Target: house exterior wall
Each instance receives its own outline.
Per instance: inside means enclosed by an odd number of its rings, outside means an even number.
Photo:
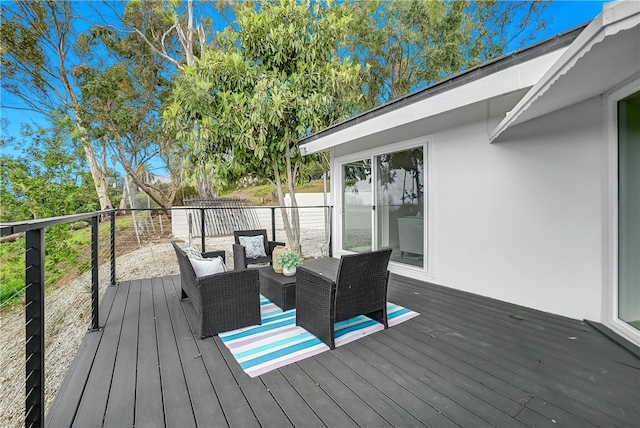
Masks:
[[[385,135],[386,144],[375,138],[368,138],[368,144],[361,142],[341,146],[338,155],[354,155],[363,146],[370,151],[373,140],[381,147],[390,147],[407,135],[422,134],[429,144],[429,178],[428,193],[430,231],[425,233],[425,240],[431,251],[430,272],[410,271],[399,265],[391,266],[391,270],[450,287],[574,318],[601,321],[602,290],[603,212],[602,176],[607,162],[603,162],[602,107],[598,97],[511,129],[500,144],[489,144],[488,133],[515,103],[518,97],[510,95],[468,107],[427,122],[418,122]],[[334,254],[340,254],[339,241],[334,238]],[[339,169],[339,156],[332,166]]]
[[[601,320],[602,270],[602,210],[601,179],[602,121],[601,105],[599,97],[515,128],[501,144],[488,144],[485,120],[437,133],[433,138],[435,259],[435,281],[444,285],[579,319]]]

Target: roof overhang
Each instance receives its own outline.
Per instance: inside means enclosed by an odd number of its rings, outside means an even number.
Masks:
[[[557,61],[525,95],[490,134],[490,142],[496,141],[502,133],[511,127],[517,125],[607,92],[614,87],[640,74],[640,1],[631,0],[604,4],[602,13],[595,18],[575,40]]]
[[[350,126],[319,136],[308,142],[303,141],[300,147],[303,155],[325,151],[333,147],[392,128],[409,124],[416,121],[453,110],[482,101],[520,90],[529,88],[535,84],[550,66],[558,60],[567,47],[563,47],[510,67],[487,75],[471,82],[448,89],[422,100],[415,102],[408,102],[406,105],[361,121],[356,120]]]

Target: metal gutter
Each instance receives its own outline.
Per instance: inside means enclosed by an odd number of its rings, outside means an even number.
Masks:
[[[372,119],[432,97],[491,75],[495,73],[526,62],[538,57],[570,45],[577,38],[588,24],[584,24],[542,41],[533,45],[492,60],[435,83],[427,87],[389,102],[334,125],[316,133],[300,139],[298,143],[303,145]]]

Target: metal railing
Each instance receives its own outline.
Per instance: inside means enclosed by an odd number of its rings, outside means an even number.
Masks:
[[[44,426],[45,404],[45,317],[45,230],[51,226],[88,220],[90,224],[90,292],[91,298],[89,332],[100,331],[99,302],[100,279],[99,270],[101,261],[99,247],[101,233],[100,226],[109,224],[108,243],[106,250],[108,261],[108,286],[116,286],[118,281],[116,264],[118,229],[116,222],[118,216],[127,213],[131,215],[138,246],[141,246],[140,231],[158,227],[165,237],[175,239],[175,235],[166,230],[167,226],[163,222],[153,223],[153,214],[157,217],[165,214],[167,210],[157,209],[137,209],[117,210],[112,210],[11,223],[0,224],[0,236],[4,237],[16,234],[24,234],[25,278],[24,291],[25,339],[25,405],[24,424],[28,427]],[[331,210],[329,206],[295,207],[304,219],[300,229],[316,230],[317,236],[313,242],[322,242],[326,252],[319,255],[330,255]],[[197,224],[192,224],[194,217],[187,214],[195,208],[178,208],[171,209],[172,217],[183,215],[189,227],[189,240],[194,236],[200,239],[200,244],[203,252],[207,247],[207,238],[215,238],[206,234],[205,219],[216,215],[216,210],[230,208],[198,207]],[[285,209],[290,211],[295,208],[275,207],[238,207],[238,209],[251,209],[258,220],[256,224],[265,229],[269,229],[273,240],[284,241],[282,221],[276,216],[276,211]],[[218,241],[217,245],[227,245],[225,241]],[[144,222],[151,218],[150,225]]]
[[[13,223],[0,225],[0,236],[5,236],[24,233],[25,237],[25,281],[24,292],[25,322],[25,426],[43,426],[45,407],[45,304],[45,229],[54,225],[90,219],[91,223],[91,314],[90,331],[99,331],[98,294],[98,227],[100,217],[110,216],[112,226],[115,221],[115,210],[113,210]],[[111,242],[115,240],[115,228],[111,227]],[[111,257],[112,272],[115,272],[115,257]]]

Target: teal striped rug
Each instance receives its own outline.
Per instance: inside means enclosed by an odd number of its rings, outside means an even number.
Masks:
[[[261,296],[261,310],[262,324],[219,334],[220,339],[227,347],[243,369],[249,376],[255,377],[286,365],[326,351],[330,348],[303,328],[295,325],[296,315],[295,309],[284,312],[277,306],[267,299]],[[384,329],[382,325],[362,315],[335,324],[335,342],[337,347]],[[392,303],[387,303],[388,319],[389,327],[399,324],[420,314]]]

